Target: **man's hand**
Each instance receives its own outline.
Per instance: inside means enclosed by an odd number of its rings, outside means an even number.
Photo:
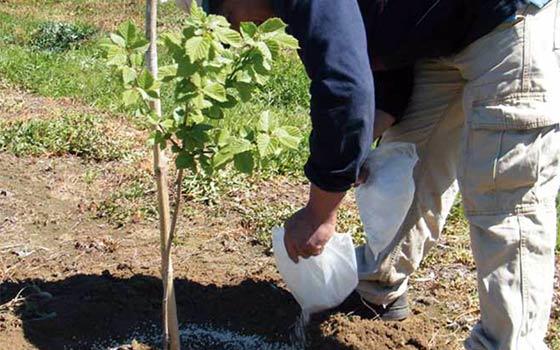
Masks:
[[[284,243],[289,256],[296,264],[300,257],[307,258],[321,254],[324,248],[327,243],[335,233],[337,211],[340,204],[346,193],[333,193],[324,191],[311,184],[310,199],[308,205],[297,212],[289,219],[285,222],[285,232]]]
[[[324,191],[311,184],[310,199],[308,205],[297,212],[285,222],[285,232],[284,243],[289,256],[296,264],[300,257],[307,258],[321,254],[324,248],[327,243],[335,233],[337,211],[340,204],[346,193],[333,193]],[[376,115],[374,129],[374,138],[378,138],[389,128],[395,123],[396,119],[389,114],[381,110],[377,110]],[[358,186],[366,182],[369,175],[368,169],[364,166],[354,186]]]

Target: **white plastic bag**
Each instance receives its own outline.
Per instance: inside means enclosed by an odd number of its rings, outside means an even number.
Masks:
[[[331,240],[325,245],[323,253],[319,256],[299,260],[297,265],[288,256],[284,243],[284,228],[274,228],[273,233],[273,249],[278,269],[289,289],[302,308],[304,314],[311,314],[339,306],[354,290],[358,285],[357,266],[354,247],[351,236],[347,234],[335,234]]]
[[[356,198],[361,218],[367,237],[367,244],[376,261],[381,252],[385,250],[395,237],[408,212],[413,201],[415,189],[413,171],[418,159],[415,145],[410,143],[395,142],[393,143],[385,143],[371,151],[365,164],[369,171],[369,175],[367,181],[356,189]]]

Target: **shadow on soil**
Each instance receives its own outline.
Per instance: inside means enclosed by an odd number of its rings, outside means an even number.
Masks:
[[[76,275],[60,281],[48,282],[40,280],[27,280],[16,283],[3,283],[0,287],[0,304],[10,301],[24,288],[23,296],[29,296],[17,309],[18,316],[22,319],[24,333],[29,342],[40,349],[90,349],[92,345],[112,339],[118,343],[129,339],[136,329],[140,335],[148,325],[156,324],[159,329],[162,290],[160,280],[152,276],[138,275],[128,278],[114,277],[107,272],[101,275]],[[176,286],[180,323],[209,324],[214,327],[226,329],[244,334],[262,336],[271,341],[287,342],[289,333],[299,314],[299,307],[287,291],[277,288],[272,282],[247,280],[238,285],[220,287],[213,285],[204,285],[184,279],[176,279]],[[318,339],[314,336],[312,348],[329,349],[347,349],[333,339]],[[310,335],[319,335],[318,322],[313,322],[308,331]]]

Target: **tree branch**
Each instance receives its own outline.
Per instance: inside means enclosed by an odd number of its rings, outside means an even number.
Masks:
[[[179,148],[182,148],[180,144],[172,137],[170,137],[169,140],[173,145]],[[158,130],[159,131],[165,134],[168,132],[159,124],[155,126]]]
[[[160,219],[160,227],[162,258],[162,266],[163,298],[162,302],[163,306],[162,321],[163,331],[162,340],[163,350],[180,350],[180,339],[173,278],[173,267],[171,259],[169,231],[169,198],[167,182],[167,162],[163,149],[162,151],[157,144],[153,146],[154,158],[154,171],[156,178],[158,193],[158,207]],[[157,0],[146,0],[146,36],[149,40],[150,44],[146,57],[146,64],[147,68],[155,79],[157,79],[158,73],[157,44]],[[150,102],[150,109],[154,111],[157,116],[161,117],[161,101],[158,99]]]

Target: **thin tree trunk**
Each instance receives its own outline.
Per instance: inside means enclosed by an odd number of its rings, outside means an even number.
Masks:
[[[163,350],[180,350],[180,343],[178,322],[173,279],[173,270],[170,251],[171,249],[171,234],[170,209],[167,176],[167,160],[163,151],[156,144],[153,150],[154,170],[157,186],[160,227],[162,262],[161,270],[163,286],[163,313],[162,317],[163,331]],[[148,69],[155,78],[158,74],[157,41],[157,0],[147,0],[146,5],[146,35],[150,42],[150,47],[146,57],[146,64]],[[151,104],[152,109],[159,115],[161,115],[161,102],[157,100]]]

